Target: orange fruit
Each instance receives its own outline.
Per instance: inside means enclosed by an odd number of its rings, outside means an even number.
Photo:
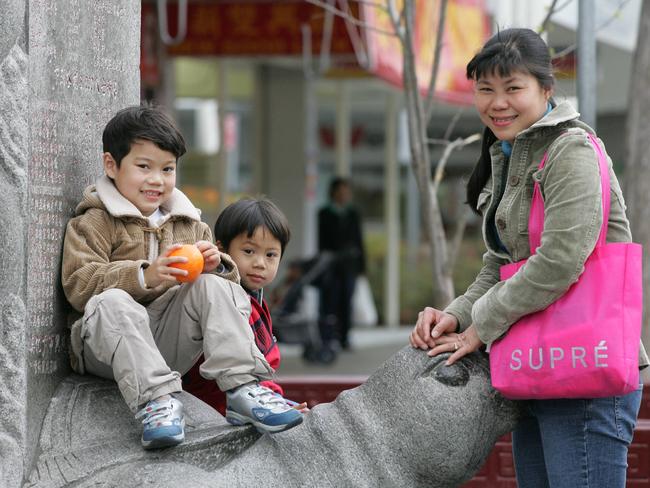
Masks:
[[[204,261],[203,256],[197,247],[192,244],[188,244],[174,250],[167,255],[170,257],[178,256],[185,257],[189,260],[183,263],[173,263],[168,266],[188,271],[188,275],[184,276],[177,275],[176,278],[179,282],[192,282],[201,274],[204,266]]]

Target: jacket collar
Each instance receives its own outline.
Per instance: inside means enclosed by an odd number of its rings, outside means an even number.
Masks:
[[[568,101],[561,102],[552,110],[530,127],[517,135],[517,138],[535,131],[540,128],[545,127],[553,127],[565,122],[576,120],[580,115]]]
[[[561,102],[533,125],[518,134],[515,139],[515,143],[524,138],[532,138],[543,137],[549,129],[564,123],[571,122],[576,123],[592,133],[592,130],[578,119],[580,115],[568,101]],[[490,148],[490,154],[494,157],[504,157],[500,141],[496,141]]]
[[[137,208],[118,191],[111,179],[104,175],[96,182],[95,191],[97,196],[110,215],[117,218],[130,217],[145,218]],[[175,217],[185,217],[195,220],[200,221],[200,212],[182,192],[175,187],[170,197],[161,208],[168,218]]]

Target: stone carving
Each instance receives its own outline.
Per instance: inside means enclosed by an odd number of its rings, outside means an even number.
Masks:
[[[25,1],[0,0],[0,73],[0,158],[0,264],[0,359],[0,442],[0,486],[18,486],[23,477],[23,452],[26,432],[26,412],[25,339],[24,275],[26,234],[25,229],[27,187],[26,174],[28,130],[27,125],[28,77],[27,56],[23,47],[22,33],[25,14]]]
[[[0,209],[0,378],[0,487],[17,488],[30,472],[45,412],[58,385],[69,373],[67,354],[66,308],[58,284],[60,249],[65,224],[84,187],[100,173],[101,132],[105,123],[116,110],[139,101],[139,38],[140,0],[64,0],[0,0]]]
[[[234,428],[209,407],[187,394],[182,394],[188,417],[187,441],[179,447],[153,452],[142,451],[138,441],[141,429],[124,404],[117,389],[112,383],[90,377],[70,376],[60,387],[49,408],[43,427],[39,449],[42,453],[27,485],[32,488],[65,486],[72,483],[78,487],[105,487],[176,486],[179,482],[192,487],[240,487],[255,486],[282,487],[455,487],[470,479],[481,466],[498,437],[512,429],[518,414],[517,405],[503,398],[490,387],[487,358],[478,352],[449,367],[444,365],[447,356],[432,358],[407,346],[382,366],[363,386],[342,393],[334,403],[316,406],[300,426],[281,434],[260,436],[251,428]]]

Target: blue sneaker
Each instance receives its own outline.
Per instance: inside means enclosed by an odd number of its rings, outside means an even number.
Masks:
[[[253,424],[260,433],[274,433],[286,430],[300,424],[303,419],[303,415],[288,404],[285,399],[268,388],[255,383],[251,383],[226,392],[227,401],[226,420],[233,425]]]
[[[135,418],[139,420],[141,419],[144,426],[141,442],[144,449],[151,449],[172,446],[179,444],[184,441],[185,436],[184,431],[185,422],[183,412],[183,406],[181,402],[175,398],[171,397],[164,400],[156,399],[149,402],[136,414]]]

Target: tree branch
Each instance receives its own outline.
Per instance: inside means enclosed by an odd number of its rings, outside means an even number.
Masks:
[[[400,13],[400,15],[397,15],[396,5],[394,0],[387,0],[387,5],[388,9],[389,17],[393,25],[395,31],[395,35],[401,40],[402,44],[404,43],[405,29],[402,25],[402,21],[406,5]]]
[[[460,137],[452,142],[446,141],[448,142],[436,167],[436,170],[433,181],[433,187],[435,193],[438,189],[443,178],[445,169],[450,156],[453,151],[480,140],[482,135],[476,133],[464,139]]]
[[[546,16],[541,24],[540,28],[538,32],[541,36],[542,33],[546,32],[552,16],[555,12],[555,8],[558,1],[559,0],[553,0],[552,3],[549,8]]]
[[[439,14],[436,37],[436,42],[432,66],[431,77],[425,101],[425,119],[427,126],[433,113],[433,98],[440,62],[440,55],[442,47],[448,0],[441,0]]]
[[[464,111],[464,107],[461,107],[455,114],[452,119],[447,128],[443,137],[447,140],[450,140],[451,136],[452,133],[455,127]]]
[[[614,12],[600,25],[595,29],[596,33],[600,31],[606,27],[618,17],[621,11],[630,0],[620,0],[618,6]],[[561,51],[552,55],[552,60],[560,58],[576,50],[577,48],[577,44],[572,44]],[[567,5],[571,1],[569,1],[557,9],[556,12],[559,11]]]
[[[391,36],[396,36],[396,33],[377,28],[370,25],[345,12],[330,5],[324,1],[320,0],[307,0],[305,1],[311,4],[320,7],[323,9],[333,13],[338,16],[347,20],[353,24],[364,28],[371,31],[377,32],[384,35]]]
[[[381,10],[387,13],[388,13],[388,9],[384,3],[371,1],[372,0],[350,0],[361,5],[365,5],[373,7]]]
[[[464,209],[454,231],[454,234],[450,243],[449,249],[448,262],[449,268],[453,270],[455,266],[467,223],[471,212],[465,207],[463,206]]]
[[[368,54],[360,35],[354,25],[347,19],[344,19],[347,31],[355,53],[359,65],[363,68],[368,68],[369,64],[369,59]],[[353,18],[350,7],[347,0],[339,0],[341,7],[346,14]]]

